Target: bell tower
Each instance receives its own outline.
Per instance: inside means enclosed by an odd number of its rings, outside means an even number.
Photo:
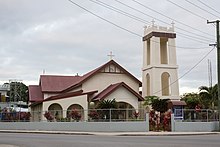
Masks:
[[[143,53],[142,82],[142,95],[143,97],[148,96],[152,96],[154,95],[159,97],[162,99],[168,98],[172,100],[178,100],[180,99],[179,92],[179,87],[177,70],[178,68],[176,58],[176,51],[175,42],[176,34],[174,31],[174,23],[172,23],[172,26],[168,28],[166,27],[156,26],[153,21],[152,26],[149,26],[145,27],[144,31],[143,44],[144,42]]]

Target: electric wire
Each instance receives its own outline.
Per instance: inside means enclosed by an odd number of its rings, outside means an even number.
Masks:
[[[95,16],[103,20],[104,21],[105,21],[121,29],[134,35],[139,37],[143,37],[142,36],[134,32],[120,26],[104,18],[100,16],[85,8],[76,3],[71,0],[67,0],[70,2],[80,8],[84,10],[85,11],[86,11]]]
[[[104,7],[113,11],[121,14],[137,21],[144,23],[144,24],[147,23],[149,24],[150,22],[134,15],[130,14],[115,7],[101,1],[97,0],[88,0],[90,1]],[[179,36],[181,36],[188,39],[193,40],[197,42],[198,42],[205,44],[209,44],[207,43],[208,42],[212,41],[210,40],[205,39],[202,35],[203,38],[197,37],[197,33],[196,36],[193,36],[180,32],[177,33],[181,35]],[[186,31],[190,33],[192,32]],[[208,41],[207,42],[204,42],[204,41]],[[176,28],[178,28],[177,26]],[[204,40],[202,41],[200,40]],[[185,37],[186,36],[188,37]]]
[[[201,7],[188,0],[185,0],[185,1],[198,8],[203,11],[208,13],[218,18],[220,17],[212,13]]]
[[[117,2],[129,8],[142,14],[152,18],[161,22],[165,24],[170,25],[170,24],[164,21],[154,17],[148,14],[141,11],[126,4],[118,0],[114,0]],[[193,34],[197,36],[199,36],[203,38],[207,38],[207,36],[205,36],[199,35],[193,32],[189,31],[186,30],[176,26],[176,30],[177,29],[187,32],[191,34]],[[214,37],[212,35],[208,34],[207,35]],[[209,39],[209,41],[214,41],[211,39]]]
[[[167,86],[160,90],[153,93],[153,95],[158,93],[165,89],[166,89],[177,82],[188,74],[194,69],[208,56],[215,48],[214,46],[210,51],[206,54],[192,67],[182,75],[174,81]]]
[[[140,3],[140,2],[136,0],[131,0],[134,2],[142,6],[142,7],[146,7],[145,8],[150,10],[156,13],[161,15],[162,16],[167,18],[180,24],[192,29],[204,34],[209,35],[211,35],[207,33],[198,29],[193,27],[178,20],[170,17],[166,15],[151,8],[147,6],[142,3]]]
[[[96,0],[88,0],[90,1],[104,7],[113,11],[121,14],[135,20],[143,23],[144,24],[150,24],[150,22],[143,19],[132,14],[126,12],[117,8],[112,6],[100,1]]]
[[[191,11],[177,4],[170,0],[167,0],[167,1],[180,8],[198,17],[202,19],[207,20],[206,18]]]
[[[193,12],[194,11],[191,11],[175,3],[170,0],[167,0],[167,1],[180,8],[194,15],[195,16],[200,17],[201,19],[208,20],[206,18]],[[215,26],[214,23],[213,26]]]
[[[205,3],[200,0],[196,0],[205,6],[209,8],[219,14],[220,14],[220,12],[211,7]]]
[[[138,37],[139,37],[143,38],[141,37],[144,37],[134,32],[120,26],[100,16],[87,9],[80,5],[75,2],[71,1],[73,0],[67,0],[76,6],[93,15],[103,20],[104,21],[113,25],[116,27],[120,28],[120,29],[125,31]],[[167,46],[174,47],[182,49],[202,49],[205,47],[185,47],[170,45]],[[159,43],[161,42],[153,41],[152,39],[153,42]]]

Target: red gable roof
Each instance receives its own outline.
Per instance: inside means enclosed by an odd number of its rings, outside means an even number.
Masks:
[[[114,65],[126,74],[139,83],[140,86],[141,84],[141,82],[135,77],[127,71],[121,66],[113,60],[110,60],[110,61],[103,65],[93,70],[82,76],[66,76],[48,75],[41,75],[40,78],[40,83],[39,85],[29,86],[29,95],[30,101],[34,102],[35,101],[39,101],[43,100],[43,93],[47,92],[48,93],[62,93],[62,94],[70,91],[79,86],[84,82],[86,81],[106,67],[113,64]]]
[[[80,76],[63,76],[47,75],[41,75],[40,78],[40,85],[42,89],[42,92],[60,92],[65,89],[71,86],[72,85],[76,84],[81,78]]]
[[[30,102],[34,102],[43,100],[43,95],[41,91],[41,87],[37,85],[29,85],[28,90],[29,88],[29,100]]]
[[[143,97],[136,92],[126,84],[123,82],[119,83],[113,84],[109,86],[93,98],[94,101],[101,100],[103,100],[104,99],[120,87],[122,86],[138,98],[138,101],[143,101],[144,99]]]
[[[82,76],[80,80],[79,78],[79,81],[67,88],[62,91],[63,92],[69,91],[80,85],[87,80],[100,71],[104,68],[112,64],[118,67],[119,68],[126,74],[132,78],[139,83],[140,86],[143,84],[135,77],[126,70],[121,66],[113,60],[110,60],[110,61],[103,65]]]

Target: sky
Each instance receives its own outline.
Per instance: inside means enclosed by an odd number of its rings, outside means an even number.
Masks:
[[[216,85],[216,49],[208,45],[216,42],[216,26],[213,24],[207,24],[207,20],[213,21],[220,18],[220,11],[218,8],[220,1],[216,0],[209,1],[205,0],[111,0],[72,0],[73,1],[66,0],[0,0],[0,54],[1,58],[0,71],[0,85],[13,79],[21,81],[27,85],[38,84],[40,74],[57,75],[82,75],[100,66],[109,61],[108,55],[111,51],[114,55],[114,60],[136,77],[141,80],[142,74],[143,45],[142,38],[144,34],[144,26],[150,25],[154,19],[156,25],[170,27],[173,21],[175,24],[175,31],[177,35],[176,41],[177,59],[180,93],[193,92],[198,92],[198,87],[203,86],[209,86],[208,61],[211,60],[212,70],[212,83]]]

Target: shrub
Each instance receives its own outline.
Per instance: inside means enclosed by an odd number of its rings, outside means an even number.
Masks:
[[[79,121],[81,118],[82,117],[80,113],[77,109],[72,109],[70,113],[69,112],[69,117],[73,119],[74,120]]]
[[[48,111],[47,110],[44,114],[44,116],[49,122],[50,120],[50,122],[54,120],[54,118],[52,114]]]

